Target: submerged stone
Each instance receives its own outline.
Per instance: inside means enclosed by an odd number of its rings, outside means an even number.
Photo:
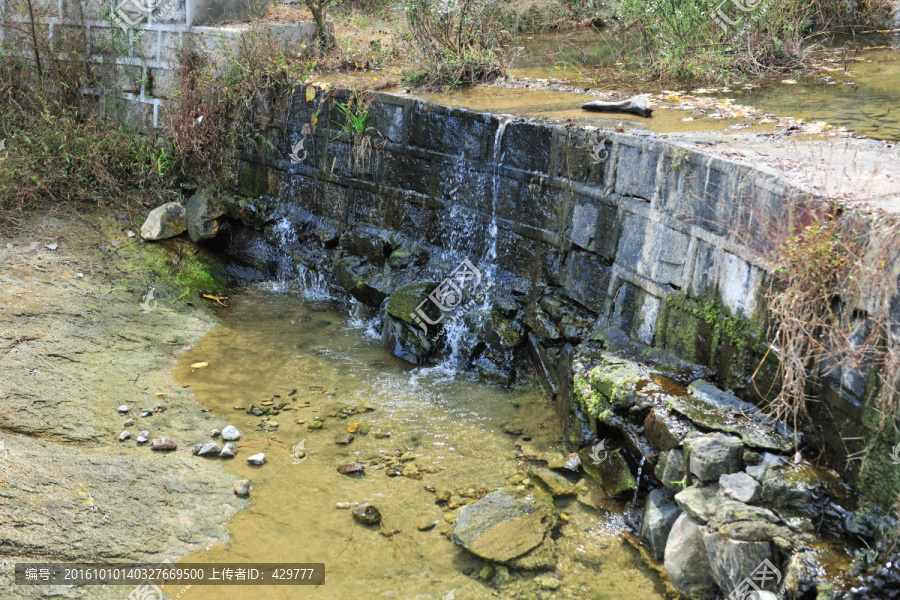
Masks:
[[[378,508],[369,504],[363,504],[356,507],[352,511],[352,517],[358,522],[367,525],[376,525],[381,522],[382,516]]]
[[[549,531],[551,518],[532,504],[518,500],[507,492],[500,490],[491,493],[474,503],[463,507],[458,514],[453,527],[451,538],[453,542],[462,546],[479,557],[496,562],[506,562],[521,556],[540,545]]]
[[[562,475],[553,471],[548,468],[539,468],[531,471],[531,474],[545,485],[553,497],[559,497],[572,496],[576,495],[576,486]]]

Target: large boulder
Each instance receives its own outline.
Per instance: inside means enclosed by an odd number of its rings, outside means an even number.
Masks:
[[[683,453],[680,448],[674,448],[666,452],[661,452],[654,472],[657,478],[665,487],[676,492],[684,489],[684,485],[686,473],[684,462]]]
[[[712,575],[706,547],[703,540],[703,531],[697,522],[685,513],[678,517],[669,532],[664,555],[664,565],[670,581],[683,597],[695,600],[712,600],[716,595],[716,582]]]
[[[663,488],[651,491],[644,506],[643,515],[640,532],[641,540],[647,545],[654,560],[661,560],[664,555],[666,543],[673,524],[681,513],[681,511],[672,499],[674,494],[669,490]]]
[[[520,501],[506,491],[498,490],[473,503],[462,508],[454,521],[451,538],[453,542],[462,546],[472,553],[484,559],[496,562],[507,562],[522,556],[541,545],[550,530],[556,524],[552,515],[531,503]]]
[[[227,213],[225,205],[214,194],[213,189],[205,189],[195,194],[188,200],[185,211],[185,219],[187,230],[192,242],[196,243],[212,239],[217,235],[223,219]]]
[[[717,485],[703,487],[695,485],[689,487],[678,493],[674,497],[675,501],[680,509],[692,517],[693,519],[701,524],[705,524],[715,516],[721,501],[721,497]]]
[[[150,212],[140,231],[142,239],[149,241],[154,241],[166,239],[182,234],[186,231],[185,214],[185,209],[180,203],[170,202],[158,207]]]
[[[736,472],[743,469],[743,443],[739,437],[717,432],[689,439],[683,444],[688,453],[686,457],[688,469],[691,475],[705,482],[717,481],[723,474]]]

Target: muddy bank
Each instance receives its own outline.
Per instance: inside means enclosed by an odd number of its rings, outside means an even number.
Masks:
[[[126,232],[138,232],[127,216],[96,212],[82,215],[35,216],[14,234],[0,235],[0,439],[4,447],[0,452],[0,552],[5,556],[0,571],[0,598],[38,598],[48,594],[74,598],[120,598],[129,591],[120,587],[53,590],[12,584],[13,564],[25,561],[146,561],[173,560],[225,536],[223,525],[242,503],[231,493],[234,479],[215,464],[197,460],[187,450],[217,424],[168,373],[184,348],[197,342],[216,323],[215,315],[196,298],[195,286],[217,280],[191,247],[176,241],[164,247],[144,245]],[[158,453],[134,442],[140,430],[179,441],[178,452]],[[150,285],[157,288],[148,313],[140,306]],[[124,429],[132,433],[129,441],[117,441]],[[117,412],[122,404],[129,406],[127,415]],[[153,413],[141,418],[143,408]]]

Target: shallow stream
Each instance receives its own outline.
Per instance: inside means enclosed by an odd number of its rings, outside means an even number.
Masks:
[[[250,478],[254,484],[246,507],[231,520],[228,540],[183,559],[187,562],[324,562],[327,570],[323,586],[269,586],[191,587],[178,600],[219,599],[225,593],[230,600],[299,598],[352,599],[384,597],[401,599],[572,598],[651,600],[665,598],[663,583],[626,540],[623,503],[599,499],[608,510],[589,508],[573,498],[556,502],[568,519],[559,530],[557,569],[543,575],[560,581],[558,589],[543,588],[532,573],[511,571],[509,581],[477,578],[485,564],[446,539],[448,511],[435,503],[435,491],[448,490],[464,499],[515,482],[531,494],[545,493],[534,483],[517,481],[527,474],[528,456],[564,456],[563,433],[552,407],[538,387],[526,382],[511,390],[497,388],[439,368],[418,368],[389,355],[372,333],[340,303],[308,300],[300,290],[253,284],[221,310],[221,324],[180,358],[175,375],[222,424],[233,424],[243,432],[237,457],[223,464],[235,479]],[[349,510],[336,508],[336,503],[374,503],[383,515],[381,531],[355,523]],[[414,462],[422,477],[388,476],[383,460],[400,457],[404,467]],[[362,478],[338,474],[337,466],[351,461],[369,464]],[[343,446],[335,442],[354,422],[370,432]],[[247,406],[272,407],[288,403],[277,415],[262,417],[247,414]],[[291,458],[292,449],[302,440],[308,455],[300,463]],[[246,457],[265,451],[267,462],[258,468],[247,464]],[[308,429],[315,416],[325,420],[322,429]],[[209,362],[208,369],[191,369],[195,362]],[[437,526],[420,532],[433,521]],[[173,596],[181,590],[166,589]]]
[[[738,81],[700,88],[646,79],[628,68],[629,53],[627,40],[619,39],[613,30],[586,29],[531,36],[524,38],[508,72],[520,82],[511,86],[483,86],[459,89],[441,94],[424,94],[427,100],[476,110],[557,119],[568,119],[607,128],[620,124],[626,129],[640,128],[663,133],[721,131],[741,126],[743,133],[774,133],[779,118],[801,119],[809,123],[822,122],[870,137],[893,141],[900,140],[900,110],[895,109],[900,92],[900,30],[828,39],[815,51],[812,70],[807,73],[781,74],[748,85]],[[606,98],[581,93],[583,89],[624,94],[647,94],[667,96],[650,119],[625,114],[605,115],[582,111],[580,106],[587,101]],[[760,112],[748,118],[744,110],[714,110],[728,98],[734,105],[752,107]],[[677,90],[683,101],[670,102],[665,90]],[[772,115],[775,119],[760,124],[762,114]]]

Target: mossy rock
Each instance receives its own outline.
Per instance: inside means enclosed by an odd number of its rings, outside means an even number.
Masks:
[[[599,481],[604,492],[610,496],[617,496],[634,491],[637,487],[637,482],[620,450],[608,451],[607,457],[596,465],[587,452],[582,451],[582,466],[588,475]]]
[[[416,325],[410,315],[416,312],[417,308],[439,284],[431,281],[420,281],[400,287],[390,296],[387,306],[387,313],[404,322],[412,325]],[[440,309],[431,302],[426,302],[423,308],[432,321],[440,318]]]

